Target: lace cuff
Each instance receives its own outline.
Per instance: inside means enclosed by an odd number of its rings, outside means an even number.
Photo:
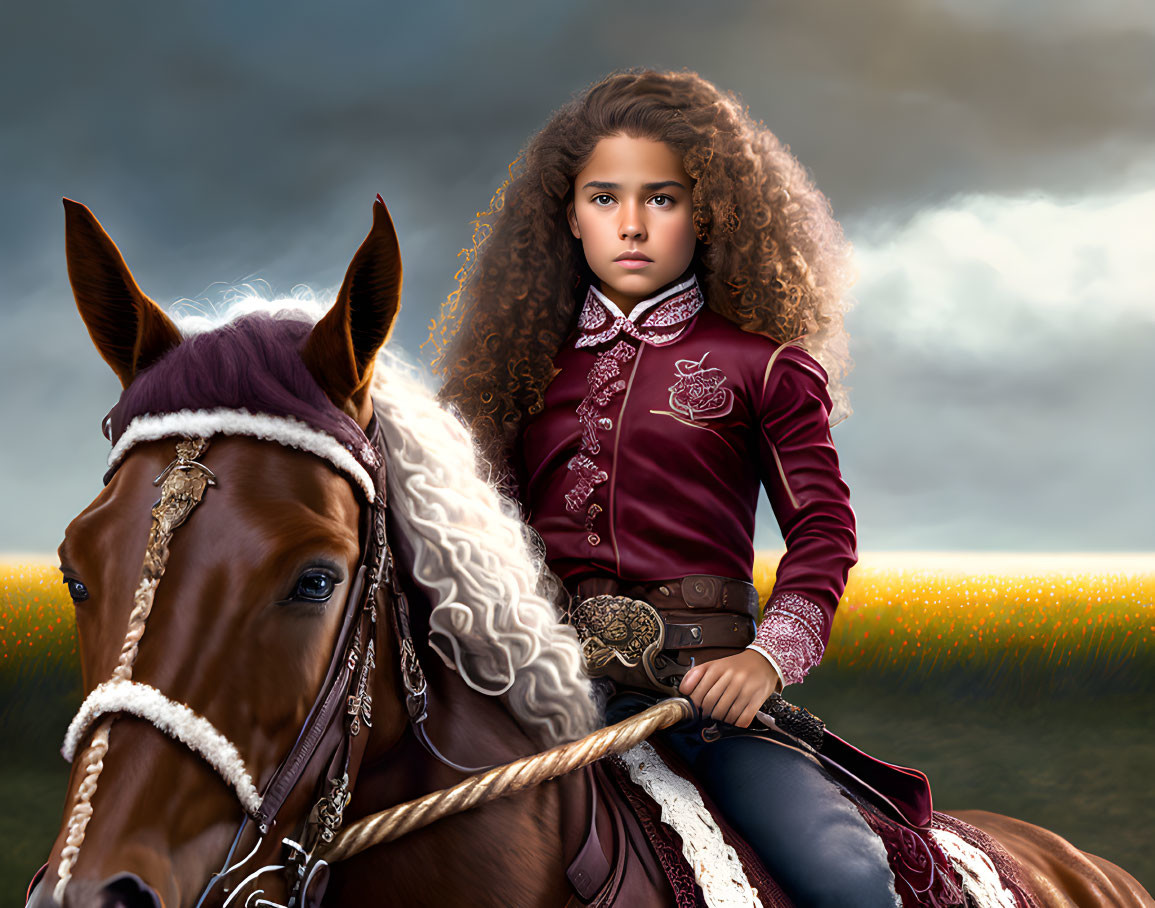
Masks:
[[[808,671],[820,662],[824,651],[822,632],[825,616],[821,608],[810,600],[796,593],[775,593],[767,603],[764,618],[750,647],[756,649],[769,660],[782,679],[783,685],[801,683]]]

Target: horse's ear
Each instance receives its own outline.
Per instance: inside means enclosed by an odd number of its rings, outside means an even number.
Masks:
[[[302,354],[305,364],[331,400],[365,427],[372,413],[369,389],[376,354],[388,338],[399,309],[402,271],[399,247],[394,225],[379,194],[373,205],[373,223],[368,235],[354,256],[333,307],[317,324],[306,341]]]
[[[67,269],[78,309],[96,347],[117,375],[123,387],[127,387],[138,372],[150,365],[182,340],[178,329],[159,307],[139,289],[117,247],[88,208],[65,197]]]

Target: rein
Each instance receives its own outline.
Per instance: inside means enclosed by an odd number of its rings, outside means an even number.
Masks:
[[[326,862],[332,863],[349,858],[373,846],[394,840],[443,818],[510,794],[526,790],[590,764],[608,755],[624,753],[656,732],[693,717],[696,711],[688,699],[673,696],[627,719],[579,739],[489,770],[483,774],[475,775],[448,789],[439,790],[362,819],[341,833],[334,843],[323,851]]]

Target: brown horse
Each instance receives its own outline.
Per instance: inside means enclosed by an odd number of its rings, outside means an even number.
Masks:
[[[577,643],[534,590],[534,569],[515,522],[476,475],[463,429],[376,360],[399,306],[401,266],[395,230],[379,198],[370,233],[355,255],[332,310],[317,322],[250,314],[204,334],[182,333],[136,285],[117,249],[86,207],[66,201],[69,273],[82,319],[125,390],[105,426],[114,446],[107,486],[69,526],[59,555],[76,608],[86,702],[68,736],[74,759],[64,820],[30,904],[130,906],[314,904],[323,891],[328,904],[555,906],[579,903],[566,871],[588,836],[592,776],[580,772],[445,820],[329,868],[314,858],[326,833],[391,805],[458,782],[474,767],[504,762],[582,733],[595,717],[579,668]],[[987,813],[965,817],[995,837],[1020,863],[1021,875],[1041,905],[1152,905],[1151,899],[1127,873],[1027,824]],[[670,905],[674,896],[653,858],[634,854],[617,891],[586,892],[597,904]],[[603,844],[622,840],[622,827],[603,808],[595,827]],[[442,448],[455,448],[463,464],[454,473]]]

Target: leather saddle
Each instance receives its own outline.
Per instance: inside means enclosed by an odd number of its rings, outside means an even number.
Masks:
[[[569,866],[567,874],[574,891],[567,907],[620,908],[695,908],[707,905],[692,870],[682,854],[680,837],[660,820],[660,808],[630,778],[625,766],[612,757],[582,769],[585,805],[572,804],[574,819],[566,842],[581,842]],[[704,792],[699,792],[728,844],[734,847],[765,908],[792,908],[792,903],[765,870],[751,848],[725,823]],[[684,776],[685,772],[675,755],[654,742],[667,764]],[[580,816],[584,826],[576,824]]]

